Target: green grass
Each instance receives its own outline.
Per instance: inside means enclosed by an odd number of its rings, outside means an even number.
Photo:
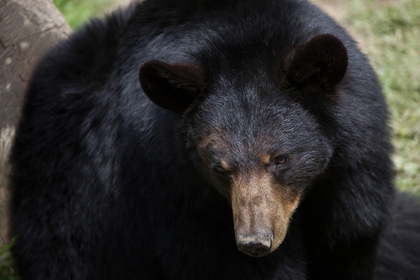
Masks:
[[[362,36],[366,43],[366,51],[380,79],[392,113],[392,127],[394,131],[394,137],[393,141],[395,148],[394,160],[397,170],[396,184],[399,189],[409,191],[420,196],[420,1],[416,0],[382,1],[364,0],[353,0],[348,2],[349,10],[345,24]]]
[[[18,280],[20,279],[17,273],[15,268],[15,264],[10,252],[10,248],[13,244],[13,240],[12,242],[6,244],[0,245],[0,280]]]
[[[101,15],[115,5],[119,1],[113,0],[54,0],[54,3],[58,9],[62,12],[66,20],[70,26],[74,30],[81,24],[87,21],[94,16],[98,16]]]

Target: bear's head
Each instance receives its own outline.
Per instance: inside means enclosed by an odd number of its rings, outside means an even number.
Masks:
[[[144,91],[153,102],[165,109],[177,112],[179,116],[179,128],[185,145],[198,169],[230,204],[232,208],[236,241],[238,249],[251,256],[264,256],[274,251],[284,241],[292,215],[304,196],[305,192],[326,169],[334,149],[325,127],[316,112],[323,111],[325,103],[332,102],[337,94],[335,88],[345,75],[348,61],[346,49],[340,40],[329,34],[317,36],[307,43],[291,50],[283,58],[283,65],[279,66],[282,73],[278,79],[273,79],[273,74],[258,70],[253,73],[242,73],[237,70],[208,77],[208,71],[198,63],[178,64],[169,64],[159,61],[148,61],[140,69],[140,82]]]

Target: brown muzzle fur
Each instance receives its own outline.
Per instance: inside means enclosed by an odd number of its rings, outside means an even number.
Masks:
[[[286,235],[290,219],[299,202],[299,195],[294,194],[278,184],[274,183],[274,179],[267,173],[249,176],[247,179],[242,176],[237,177],[232,181],[231,190],[231,199],[234,223],[236,243],[239,250],[249,255],[256,257],[267,255],[277,249],[284,239]]]

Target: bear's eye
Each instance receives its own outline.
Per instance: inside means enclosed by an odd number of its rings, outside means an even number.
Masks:
[[[283,155],[281,155],[275,158],[275,164],[278,165],[282,165],[286,163],[288,159],[287,156]]]
[[[213,166],[213,170],[217,173],[222,174],[226,173],[228,170],[220,164],[214,164]]]

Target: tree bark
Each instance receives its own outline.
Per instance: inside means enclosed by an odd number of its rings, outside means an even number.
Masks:
[[[72,32],[61,13],[57,9],[51,0],[0,0],[0,245],[9,240],[8,231],[9,203],[10,195],[8,181],[10,169],[8,158],[15,130],[19,117],[24,96],[34,68],[41,57],[60,40],[69,36]]]

